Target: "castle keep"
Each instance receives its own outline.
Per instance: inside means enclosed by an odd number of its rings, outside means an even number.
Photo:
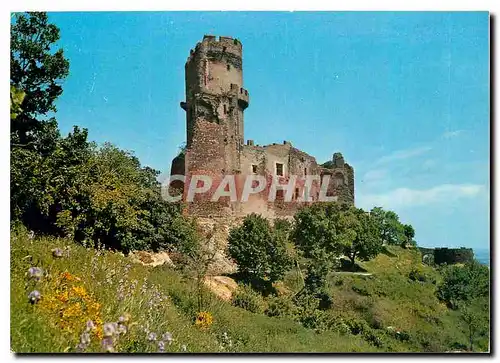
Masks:
[[[243,86],[242,44],[236,39],[228,37],[218,37],[206,35],[190,53],[185,65],[186,99],[180,105],[186,112],[187,139],[185,151],[179,154],[172,162],[171,175],[186,175],[185,185],[178,181],[172,183],[172,187],[183,188],[185,197],[190,178],[196,175],[208,175],[215,183],[205,194],[196,195],[194,200],[187,205],[190,214],[206,217],[243,216],[253,212],[261,214],[269,218],[290,216],[305,203],[299,201],[304,192],[312,197],[313,202],[317,200],[320,192],[318,184],[307,185],[303,179],[306,175],[331,176],[327,196],[337,196],[339,202],[354,203],[354,169],[344,161],[342,154],[335,152],[331,160],[321,165],[317,163],[315,158],[296,148],[288,141],[263,146],[256,145],[253,140],[244,140],[244,112],[250,103],[249,93]],[[229,197],[223,197],[217,202],[213,202],[209,199],[225,175],[235,175],[235,184],[238,196],[241,192],[247,175],[263,175],[268,183],[262,192],[251,195],[247,202],[231,201]],[[291,202],[284,202],[284,191],[277,189],[275,201],[268,201],[269,188],[274,177],[278,179],[280,184],[287,184],[292,174],[298,177],[293,191]]]

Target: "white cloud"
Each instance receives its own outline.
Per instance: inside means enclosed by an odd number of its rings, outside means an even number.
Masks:
[[[388,163],[394,161],[402,160],[418,156],[427,152],[433,149],[429,146],[425,146],[423,147],[400,150],[396,151],[391,154],[384,156],[377,160],[376,164],[381,164]]]
[[[407,188],[398,188],[386,193],[361,195],[356,200],[356,204],[361,207],[366,209],[370,209],[375,206],[379,206],[390,209],[394,209],[426,205],[453,201],[462,198],[475,197],[484,187],[483,185],[471,184],[443,184],[427,189],[420,190]]]
[[[448,131],[443,134],[443,137],[447,139],[456,137],[458,136],[466,130],[455,130],[453,131]]]

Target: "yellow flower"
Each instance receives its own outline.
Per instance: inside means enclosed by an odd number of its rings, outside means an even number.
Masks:
[[[82,297],[87,297],[87,292],[84,287],[80,286],[73,286],[71,290],[77,294],[77,296],[84,298]]]
[[[213,317],[211,313],[209,312],[199,312],[196,318],[195,325],[202,329],[206,329],[210,327],[213,322]]]

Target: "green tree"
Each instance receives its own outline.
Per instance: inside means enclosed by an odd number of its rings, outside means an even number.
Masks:
[[[64,56],[63,50],[55,48],[60,36],[59,28],[49,22],[46,12],[15,13],[15,19],[11,26],[10,75],[10,85],[24,91],[25,97],[22,103],[22,112],[11,123],[11,142],[18,143],[24,145],[36,138],[32,133],[41,128],[44,122],[39,120],[39,116],[44,116],[51,111],[56,112],[55,101],[62,92],[62,80],[69,74],[69,62]]]
[[[473,261],[462,266],[456,265],[446,266],[443,271],[443,280],[438,289],[438,295],[440,299],[448,303],[450,307],[456,309],[460,303],[471,301],[480,297],[487,297],[489,293],[489,268],[476,261]]]
[[[404,240],[402,243],[402,247],[406,247],[407,245],[414,246],[416,245],[416,243],[413,238],[415,237],[415,232],[414,227],[408,224],[404,224],[403,226],[403,230]]]
[[[340,213],[337,230],[343,240],[344,250],[344,254],[351,260],[351,267],[354,267],[355,259],[358,258],[365,261],[374,258],[380,251],[382,247],[382,242],[377,224],[373,217],[363,210],[355,207],[352,207],[346,211]]]
[[[405,240],[403,226],[400,222],[398,216],[395,212],[391,211],[386,211],[379,207],[375,207],[369,212],[378,226],[380,233],[381,238],[383,243],[391,245],[400,245]]]
[[[47,233],[58,233],[55,224],[57,217],[57,213],[75,204],[81,204],[82,200],[83,186],[87,183],[86,163],[89,159],[92,152],[92,146],[87,141],[87,131],[76,128],[65,138],[60,138],[57,127],[48,132],[44,132],[43,136],[39,138],[37,150],[20,147],[13,147],[11,151],[11,218],[21,220],[30,228]]]
[[[245,217],[242,225],[231,230],[228,239],[228,248],[229,254],[237,263],[239,272],[244,276],[251,279],[258,279],[265,280],[272,282],[279,280],[291,266],[291,260],[287,253],[286,246],[286,238],[285,234],[274,230],[266,219],[259,215],[255,214],[251,214]]]
[[[11,122],[17,118],[17,117],[22,111],[21,105],[25,97],[25,92],[11,85],[10,88],[10,116]]]
[[[460,314],[460,318],[464,326],[465,333],[468,339],[469,347],[469,351],[474,351],[474,345],[477,340],[488,335],[489,325],[489,315],[488,317],[489,309],[487,299],[475,299],[470,301],[466,304],[461,304],[459,310]]]
[[[345,240],[337,232],[338,219],[342,210],[347,210],[348,206],[333,203],[327,204],[315,204],[301,209],[294,215],[295,225],[292,237],[296,245],[303,253],[306,258],[314,258],[319,255],[327,255],[329,260],[333,260],[338,257],[343,253]]]
[[[326,204],[314,204],[301,209],[294,215],[294,228],[292,234],[292,238],[296,246],[306,259],[306,269],[304,282],[305,286],[299,295],[306,295],[325,300],[329,297],[325,291],[328,274],[339,262],[339,258],[344,251],[348,241],[345,235],[341,234],[338,228],[339,224],[339,219],[342,211],[347,211],[350,207],[337,203],[330,203]],[[301,301],[302,297],[297,300]]]

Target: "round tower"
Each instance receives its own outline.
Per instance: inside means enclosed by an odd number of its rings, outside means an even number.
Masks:
[[[248,106],[249,101],[248,92],[243,87],[242,45],[237,39],[205,35],[203,39],[190,53],[185,66],[186,96],[186,102],[181,102],[181,107],[186,111],[187,139],[187,148],[191,153],[192,169],[199,169],[196,160],[200,159],[207,164],[209,168],[225,174],[234,173],[240,171],[240,153],[244,140],[244,111]]]

